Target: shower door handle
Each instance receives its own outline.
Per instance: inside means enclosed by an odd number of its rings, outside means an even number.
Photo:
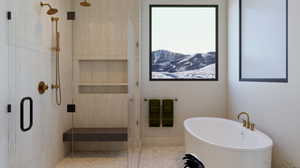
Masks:
[[[29,131],[32,128],[33,124],[33,101],[31,97],[25,97],[21,100],[20,107],[20,127],[23,132]],[[29,101],[30,118],[29,126],[26,128],[25,129],[24,120],[24,105],[26,101]]]

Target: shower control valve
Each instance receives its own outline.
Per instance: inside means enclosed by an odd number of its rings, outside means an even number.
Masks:
[[[38,91],[40,94],[44,94],[48,89],[49,88],[47,84],[45,82],[41,81],[40,83],[39,81],[38,87]]]

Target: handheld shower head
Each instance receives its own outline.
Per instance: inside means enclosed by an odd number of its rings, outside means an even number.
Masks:
[[[52,8],[52,6],[50,4],[41,2],[40,4],[42,7],[47,6],[49,7],[49,10],[47,12],[48,15],[53,15],[57,13],[58,11],[58,9],[54,8]]]
[[[84,7],[90,7],[91,6],[91,2],[90,4],[87,0],[82,1],[84,2],[80,2],[80,5]]]

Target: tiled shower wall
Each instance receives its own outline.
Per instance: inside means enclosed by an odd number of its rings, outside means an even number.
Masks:
[[[80,0],[74,0],[73,2],[77,17],[74,22],[73,33],[74,37],[73,41],[74,49],[74,81],[76,86],[85,83],[91,84],[108,83],[128,83],[128,77],[128,15],[130,11],[129,1],[111,0],[90,0],[92,7],[86,8],[79,5]],[[108,91],[110,87],[91,87],[85,86],[76,89],[74,99],[78,105],[78,109],[74,116],[74,126],[78,128],[101,128],[128,127],[128,103],[127,84],[115,93],[109,92],[104,94],[101,90]],[[110,61],[113,59],[123,59],[123,61]],[[82,61],[82,59],[90,59],[90,61]],[[126,91],[121,91],[124,87]],[[96,58],[100,60],[95,61]],[[102,59],[108,59],[105,61]]]

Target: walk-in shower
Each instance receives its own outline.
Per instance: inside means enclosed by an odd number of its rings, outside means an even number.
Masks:
[[[0,12],[8,17],[0,17],[0,49],[1,53],[0,72],[6,82],[0,83],[0,92],[5,95],[0,98],[0,105],[7,105],[7,113],[5,108],[0,108],[0,149],[0,168],[61,168],[59,163],[70,160],[69,165],[78,164],[77,160],[88,160],[87,164],[82,167],[101,167],[136,168],[139,148],[139,130],[140,126],[139,115],[140,105],[139,78],[138,49],[137,45],[139,37],[138,10],[137,0],[48,0],[43,2],[32,0],[28,3],[20,4],[18,0],[0,0]],[[61,166],[65,168],[70,166]]]

